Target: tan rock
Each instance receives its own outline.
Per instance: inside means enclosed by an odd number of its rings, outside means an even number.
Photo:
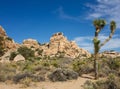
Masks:
[[[109,58],[113,58],[120,57],[120,53],[116,52],[112,51],[114,52],[106,51],[102,53],[100,53],[100,57],[104,57],[102,56]]]
[[[18,55],[14,58],[14,60],[15,62],[20,61],[25,61],[25,58],[20,54]]]
[[[20,45],[14,42],[14,40],[10,40],[6,39],[5,40],[4,44],[5,42],[5,48],[8,50],[13,49],[13,50],[17,49]]]
[[[57,54],[59,52],[64,52],[66,57],[70,57],[75,58],[79,56],[91,57],[91,54],[87,51],[83,49],[78,47],[78,46],[75,42],[71,41],[66,40],[68,39],[62,34],[64,33],[59,33],[61,32],[54,34],[50,39],[50,41],[47,45],[43,46],[42,47],[44,51],[45,56],[46,55],[50,55],[49,56]]]
[[[1,25],[0,28],[0,36],[7,36],[5,31]]]
[[[7,51],[0,59],[2,60],[0,61],[1,63],[5,63],[8,62],[6,63],[10,62],[9,59],[10,59],[10,55],[12,51],[13,50],[11,50]]]
[[[7,36],[6,32],[5,31],[2,27],[1,25],[0,27],[0,37],[4,38],[3,39],[3,46],[6,51],[13,49],[13,50],[17,48],[18,48],[19,44],[15,43],[14,40]]]
[[[26,39],[28,40],[24,40],[22,45],[27,47],[30,48],[36,48],[36,49],[40,47],[40,46],[37,40],[31,39]]]

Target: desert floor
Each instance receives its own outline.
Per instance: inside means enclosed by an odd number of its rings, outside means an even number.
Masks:
[[[48,81],[36,83],[34,84],[35,83],[32,84],[28,87],[26,87],[20,84],[5,83],[0,83],[0,89],[83,89],[82,85],[86,82],[84,81],[91,80],[93,81],[94,80],[93,77],[92,77],[88,75],[83,75],[83,77],[80,77],[76,80],[72,80],[64,82],[52,82]]]

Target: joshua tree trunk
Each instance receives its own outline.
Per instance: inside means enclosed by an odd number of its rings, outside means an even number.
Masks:
[[[99,52],[99,43],[100,41],[98,39],[98,34],[100,31],[101,30],[97,28],[95,33],[94,44],[94,67],[95,79],[98,79],[98,60],[99,54],[98,56]]]
[[[95,75],[95,79],[98,79],[98,53],[95,53],[94,56],[95,56],[94,61],[94,67]]]

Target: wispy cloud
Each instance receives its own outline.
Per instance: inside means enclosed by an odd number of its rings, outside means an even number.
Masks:
[[[54,12],[58,14],[60,18],[70,20],[76,21],[80,21],[80,16],[72,16],[68,14],[65,13],[62,6],[60,7]]]
[[[93,37],[91,36],[88,36],[84,37],[78,37],[74,38],[74,40],[80,47],[85,49],[91,52],[93,52],[93,42],[92,44]],[[101,51],[108,50],[120,49],[120,40],[116,34],[110,41],[101,48]],[[100,34],[99,38],[101,41],[101,42],[105,40],[103,39],[105,39],[109,36],[103,35],[105,34]],[[120,50],[116,50],[119,51],[120,51]]]
[[[87,4],[87,5],[91,10],[88,16],[89,19],[102,18],[106,18],[108,21],[115,20],[117,23],[118,24],[117,27],[120,28],[120,19],[119,21],[120,15],[120,0],[97,0],[97,4]]]

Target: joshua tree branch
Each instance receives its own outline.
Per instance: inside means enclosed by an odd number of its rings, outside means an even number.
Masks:
[[[111,39],[114,33],[115,32],[111,32],[108,38],[102,43],[101,43],[99,47],[101,48],[103,46]]]

